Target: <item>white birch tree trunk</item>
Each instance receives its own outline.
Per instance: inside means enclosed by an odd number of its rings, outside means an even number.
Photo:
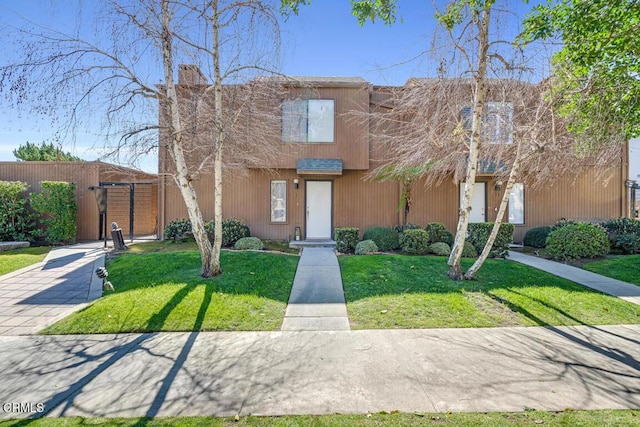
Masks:
[[[483,250],[474,263],[467,271],[464,275],[464,279],[471,280],[474,275],[483,264],[489,255],[498,233],[501,225],[508,205],[509,197],[519,171],[521,160],[521,143],[518,142],[515,159],[512,165],[507,183],[492,230],[484,247]]]
[[[213,248],[212,269],[212,275],[218,275],[222,273],[220,261],[220,255],[222,244],[222,185],[223,181],[222,174],[222,156],[224,140],[223,119],[222,84],[220,57],[219,20],[218,0],[212,2],[213,13],[212,18],[212,50],[214,73],[214,115],[213,138],[215,146],[214,169],[214,220],[215,224]]]
[[[479,31],[478,38],[478,63],[477,72],[474,78],[475,82],[474,104],[470,139],[469,144],[469,156],[466,170],[464,195],[459,212],[459,218],[453,247],[448,261],[449,269],[448,276],[455,280],[463,280],[464,276],[461,265],[461,260],[468,227],[472,196],[477,173],[480,145],[480,135],[482,127],[482,120],[486,90],[486,79],[488,43],[488,35],[491,5],[487,5],[481,12],[478,22]]]
[[[212,248],[205,230],[203,217],[198,202],[196,192],[191,180],[183,148],[183,131],[180,115],[178,98],[173,76],[173,69],[172,34],[170,26],[171,21],[168,0],[162,0],[162,43],[163,65],[166,89],[166,101],[169,117],[169,151],[174,162],[176,170],[174,178],[185,203],[189,218],[192,225],[192,231],[201,255],[201,277],[209,277],[213,274],[212,267]]]

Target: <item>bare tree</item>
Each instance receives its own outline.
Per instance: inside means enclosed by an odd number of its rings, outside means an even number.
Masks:
[[[220,256],[222,233],[222,191],[223,169],[240,168],[271,152],[273,125],[271,119],[255,120],[255,115],[269,112],[256,107],[268,95],[266,86],[253,78],[257,73],[274,70],[279,31],[277,11],[270,2],[257,0],[143,0],[136,2],[121,2],[115,0],[106,2],[95,22],[97,33],[81,31],[68,35],[64,31],[26,25],[19,31],[24,57],[19,63],[3,65],[0,71],[0,89],[15,106],[31,103],[37,112],[53,116],[62,112],[68,118],[64,123],[72,132],[86,110],[92,110],[103,118],[110,134],[120,135],[114,152],[120,153],[126,149],[135,154],[156,149],[159,131],[161,136],[161,150],[166,150],[170,163],[166,168],[178,187],[186,206],[202,261],[201,276],[208,277],[221,273]],[[213,245],[208,240],[194,179],[205,170],[213,170],[215,193],[215,237]],[[186,85],[177,84],[174,79],[178,63],[194,64],[210,76]],[[156,120],[138,124],[129,117],[146,114]],[[249,119],[251,124],[243,134],[237,130],[246,126]]]
[[[574,175],[592,166],[609,166],[620,159],[622,146],[615,141],[594,151],[586,152],[567,131],[565,121],[558,117],[555,107],[557,103],[550,88],[550,79],[534,84],[513,78],[523,75],[523,70],[495,47],[502,41],[491,39],[490,25],[493,2],[483,2],[453,2],[440,17],[469,77],[413,79],[390,95],[385,101],[387,108],[374,112],[372,131],[386,148],[383,155],[386,160],[377,170],[388,174],[389,167],[401,170],[428,165],[424,174],[431,185],[452,177],[464,187],[455,241],[449,260],[449,276],[454,279],[471,279],[490,253],[507,208],[510,194],[515,183],[520,182],[533,186],[555,179],[569,167]],[[481,169],[506,183],[492,232],[478,259],[468,271],[463,272],[460,262],[468,225],[472,194],[476,175]],[[463,30],[453,31],[459,24]]]

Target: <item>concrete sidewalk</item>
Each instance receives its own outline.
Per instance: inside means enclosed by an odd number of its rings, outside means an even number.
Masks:
[[[541,258],[520,253],[512,250],[509,253],[508,259],[539,269],[554,275],[574,282],[609,295],[615,296],[625,300],[636,304],[640,304],[640,286],[607,277],[575,267]]]
[[[33,334],[83,307],[89,302],[102,296],[102,282],[94,273],[96,268],[104,265],[104,253],[102,241],[55,248],[51,250],[44,261],[5,275],[0,276],[0,335],[16,335]]]
[[[360,413],[383,411],[422,412],[471,411],[522,411],[529,408],[540,410],[640,408],[640,325],[621,326],[526,328],[275,332],[176,333],[75,336],[44,336],[0,337],[0,402],[43,404],[43,413],[0,412],[0,418],[26,417],[35,415],[129,417],[152,416],[210,416]]]
[[[334,247],[305,247],[299,260],[282,327],[282,331],[327,331],[350,330],[340,269]]]

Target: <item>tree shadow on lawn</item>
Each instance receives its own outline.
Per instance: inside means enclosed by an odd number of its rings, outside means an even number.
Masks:
[[[449,294],[453,299],[463,297],[469,299],[472,294],[484,296],[482,303],[502,306],[502,310],[522,314],[527,321],[517,324],[543,326],[565,324],[594,324],[593,320],[624,317],[620,312],[628,313],[630,320],[622,323],[640,323],[640,307],[590,289],[542,271],[513,262],[500,259],[489,259],[477,273],[475,281],[453,281],[447,277],[448,266],[444,257],[394,255],[342,256],[340,262],[347,304],[378,297],[425,294],[425,304],[446,300]],[[598,315],[585,309],[597,303],[602,297],[607,301],[610,311]],[[463,259],[463,267],[468,268],[474,260]],[[580,313],[591,316],[582,319]],[[602,320],[609,325],[613,322]],[[534,315],[526,315],[530,310]]]
[[[240,413],[247,399],[247,395],[230,397],[228,392],[219,388],[233,383],[230,378],[235,375],[239,383],[259,388],[268,396],[273,384],[262,383],[246,368],[253,366],[260,367],[264,349],[243,338],[236,343],[232,337],[222,337],[223,344],[206,336],[194,355],[194,347],[202,336],[198,331],[203,327],[208,307],[214,295],[213,288],[208,286],[192,325],[194,332],[185,334],[167,335],[151,334],[84,337],[47,337],[40,341],[28,343],[54,358],[57,362],[52,365],[51,360],[37,358],[21,367],[22,374],[35,378],[36,386],[30,393],[42,394],[43,411],[32,413],[30,417],[16,422],[15,426],[27,426],[37,419],[53,413],[57,416],[81,415],[88,417],[121,416],[119,410],[143,415],[130,425],[144,427],[164,411],[188,411],[190,407],[184,400],[204,398],[214,415],[218,410],[227,416],[229,412]],[[43,377],[58,375],[65,371],[65,380],[57,379],[56,390],[51,393],[48,385],[41,390]],[[232,358],[224,351],[220,354],[217,346],[240,348],[238,353],[231,352]],[[192,385],[186,398],[180,390],[186,380]],[[146,362],[147,369],[141,370],[135,368],[136,359],[138,364]],[[134,367],[119,373],[122,366],[134,363]],[[201,364],[206,365],[207,375],[202,376]],[[102,393],[100,400],[94,398]],[[128,426],[132,420],[125,420]],[[106,419],[105,424],[112,424]]]
[[[116,289],[83,310],[47,329],[44,333],[103,333],[171,331],[193,331],[195,314],[199,312],[202,302],[209,296],[204,321],[199,323],[199,330],[267,330],[279,328],[290,293],[298,259],[297,257],[249,252],[222,252],[221,263],[224,271],[221,276],[205,279],[200,276],[201,260],[197,251],[121,255],[108,265],[109,277]]]

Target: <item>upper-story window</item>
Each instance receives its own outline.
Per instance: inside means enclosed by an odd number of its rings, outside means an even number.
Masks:
[[[334,142],[334,100],[322,99],[298,99],[294,100],[284,100],[282,104],[282,138],[283,142],[309,143],[330,143]]]
[[[484,141],[491,144],[511,144],[513,141],[513,108],[511,103],[507,102],[489,102],[485,104],[485,111],[483,117],[482,136]],[[464,107],[461,112],[462,125],[464,129],[471,129],[472,117],[472,107]]]

